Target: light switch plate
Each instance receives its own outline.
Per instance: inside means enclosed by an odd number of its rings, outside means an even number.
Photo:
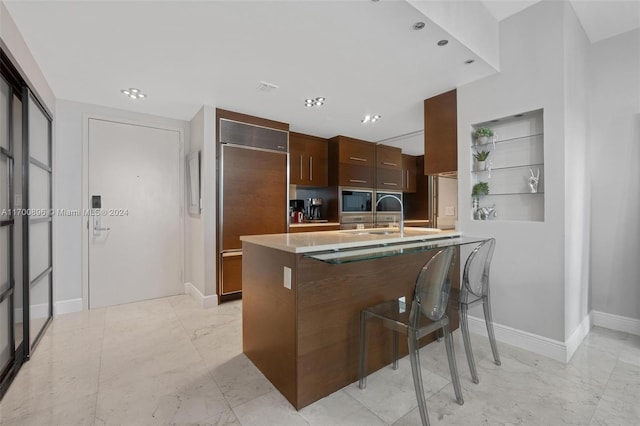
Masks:
[[[284,266],[284,287],[290,290],[291,290],[291,268]]]
[[[445,209],[445,215],[448,216],[455,216],[455,206],[446,206]]]

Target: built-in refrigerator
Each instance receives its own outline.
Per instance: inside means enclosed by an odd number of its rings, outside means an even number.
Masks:
[[[219,140],[218,165],[218,293],[220,302],[241,295],[242,285],[242,244],[239,236],[279,233],[287,232],[288,220],[288,132],[239,122],[222,118],[218,121]]]

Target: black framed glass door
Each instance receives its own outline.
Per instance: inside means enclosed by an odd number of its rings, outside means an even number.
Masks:
[[[21,298],[22,289],[16,293],[14,256],[15,250],[14,238],[16,225],[14,206],[14,108],[16,104],[14,100],[14,89],[5,78],[1,76],[0,81],[0,396],[6,388],[5,384],[16,371],[16,365],[22,362],[23,350],[24,322],[20,315],[22,304],[16,297]]]
[[[28,220],[23,229],[23,257],[24,255],[23,272],[29,290],[25,294],[25,303],[29,308],[29,313],[27,334],[29,343],[26,356],[30,355],[53,316],[52,277],[53,273],[52,254],[52,217],[51,118],[42,106],[28,89],[24,87],[23,92],[23,127],[23,160],[24,174],[23,193]]]
[[[22,76],[4,51],[0,48],[0,399],[4,395],[23,362],[27,360],[45,332],[53,317],[52,212],[52,116],[30,89]]]

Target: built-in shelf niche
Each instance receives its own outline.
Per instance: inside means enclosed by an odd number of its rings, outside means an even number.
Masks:
[[[472,125],[470,133],[471,167],[471,187],[480,182],[487,182],[489,186],[489,195],[479,196],[479,207],[490,207],[495,206],[496,216],[491,215],[488,220],[544,221],[545,185],[544,152],[544,133],[543,110],[539,109]],[[480,143],[473,135],[479,127],[489,127],[495,134],[485,143]],[[489,151],[485,170],[479,170],[473,155],[482,150]],[[536,192],[532,192],[528,182],[532,171],[537,177],[539,172],[539,180]],[[477,220],[477,216],[472,206],[471,218]]]

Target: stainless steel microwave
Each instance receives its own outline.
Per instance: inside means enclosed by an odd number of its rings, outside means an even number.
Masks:
[[[341,215],[346,214],[352,214],[373,213],[373,207],[372,203],[373,195],[373,190],[358,188],[339,187],[339,210]]]

